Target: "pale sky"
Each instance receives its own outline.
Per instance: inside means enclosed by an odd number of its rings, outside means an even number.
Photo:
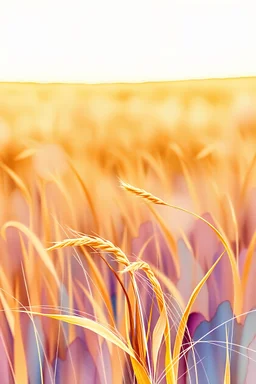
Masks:
[[[124,0],[0,0],[0,81],[76,82],[96,83],[101,82],[135,82],[217,77],[251,76],[256,75],[256,27],[254,1],[224,0]]]

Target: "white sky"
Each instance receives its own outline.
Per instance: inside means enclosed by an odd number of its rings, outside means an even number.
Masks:
[[[100,82],[120,82],[155,81],[191,78],[247,76],[256,75],[256,27],[254,1],[224,0],[189,0],[40,0],[0,0],[0,81],[77,82],[95,83]]]

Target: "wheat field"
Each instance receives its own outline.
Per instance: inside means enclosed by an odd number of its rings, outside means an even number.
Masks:
[[[137,84],[88,85],[0,83],[0,216],[1,235],[0,294],[0,361],[1,383],[120,384],[184,384],[254,383],[256,372],[256,296],[255,292],[256,194],[256,78]]]

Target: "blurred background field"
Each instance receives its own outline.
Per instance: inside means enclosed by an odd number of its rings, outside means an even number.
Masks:
[[[27,144],[26,139],[39,140],[43,143],[58,143],[65,146],[68,151],[73,151],[74,156],[80,156],[83,150],[83,160],[90,157],[90,160],[103,161],[107,155],[109,170],[117,161],[116,150],[122,151],[123,156],[133,159],[145,150],[154,153],[170,154],[170,144],[176,143],[186,150],[186,156],[196,156],[203,147],[211,145],[225,144],[226,156],[233,150],[232,146],[238,133],[242,139],[254,137],[256,116],[255,106],[256,94],[256,81],[253,77],[244,79],[210,80],[188,81],[164,83],[101,85],[40,84],[4,83],[0,84],[0,107],[1,129],[0,142],[3,154]]]
[[[94,85],[48,84],[2,83],[0,87],[0,95],[1,99],[0,114],[2,120],[1,133],[1,146],[8,140],[8,134],[15,136],[21,133],[36,138],[48,140],[62,140],[72,133],[75,145],[78,141],[84,146],[107,144],[114,139],[116,145],[124,149],[136,141],[138,147],[150,149],[158,136],[160,143],[167,138],[171,142],[175,137],[179,141],[186,139],[190,142],[195,135],[199,143],[207,143],[207,136],[209,141],[221,140],[226,135],[235,133],[240,125],[253,131],[255,115],[256,79],[252,78],[238,79],[180,81],[167,83]],[[16,141],[21,142],[22,137],[16,137]]]
[[[179,175],[184,174],[184,164],[188,167],[193,180],[200,178],[194,187],[200,195],[204,188],[201,184],[203,170],[213,175],[214,181],[222,192],[230,192],[234,198],[237,190],[234,184],[241,184],[254,155],[256,140],[256,78],[251,78],[238,79],[186,81],[164,83],[93,85],[1,83],[0,88],[0,154],[2,161],[27,180],[31,177],[31,166],[42,177],[47,179],[47,172],[65,172],[64,152],[71,158],[78,171],[82,171],[87,183],[95,190],[95,197],[101,199],[103,193],[107,199],[107,189],[98,186],[111,183],[112,188],[117,182],[116,176],[124,177],[131,182],[138,182],[147,188],[151,175],[161,183],[154,183],[154,192],[165,192],[167,171],[170,189],[172,180],[178,185]],[[211,192],[207,189],[199,211],[207,210],[207,196]],[[33,150],[37,150],[37,156],[32,156]],[[180,186],[179,197],[184,189]]]

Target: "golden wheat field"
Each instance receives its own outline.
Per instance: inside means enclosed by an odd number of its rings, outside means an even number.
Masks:
[[[0,224],[1,228],[0,299],[0,361],[1,383],[118,384],[220,384],[254,384],[256,374],[256,296],[255,289],[256,255],[256,78],[188,81],[165,83],[90,85],[0,83]]]

